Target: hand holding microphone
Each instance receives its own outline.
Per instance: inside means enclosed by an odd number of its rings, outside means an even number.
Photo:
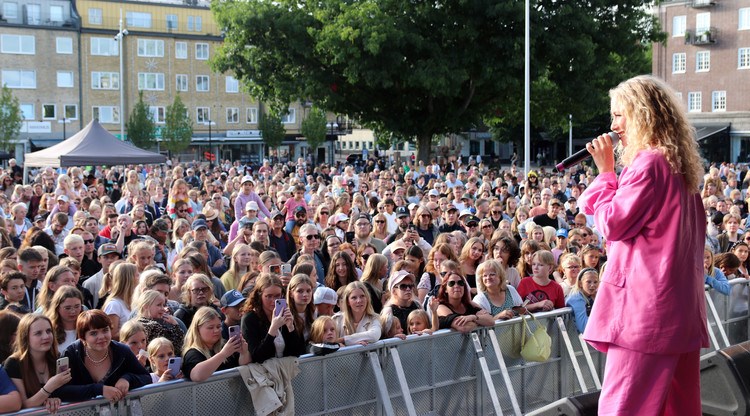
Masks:
[[[598,168],[600,173],[607,172],[614,172],[614,148],[619,140],[619,135],[615,132],[609,132],[609,133],[601,135],[596,138],[591,142],[587,143],[585,149],[580,150],[556,165],[557,170],[561,172],[584,161],[590,157],[594,157],[594,161]]]

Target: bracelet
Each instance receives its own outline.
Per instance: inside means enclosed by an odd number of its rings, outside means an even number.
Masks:
[[[51,392],[47,391],[43,385],[41,388],[41,390],[49,396],[50,394],[51,396]]]

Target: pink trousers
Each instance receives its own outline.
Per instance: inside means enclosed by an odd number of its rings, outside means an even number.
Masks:
[[[648,354],[623,348],[609,343],[603,385],[598,408],[599,415],[636,415],[641,416],[660,415],[701,416],[700,381],[700,361],[699,350],[681,354]]]

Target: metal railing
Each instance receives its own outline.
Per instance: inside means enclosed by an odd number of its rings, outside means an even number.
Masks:
[[[569,308],[534,315],[552,338],[552,352],[548,361],[529,363],[520,358],[521,318],[498,322],[494,327],[479,329],[467,335],[447,330],[424,336],[409,336],[405,341],[390,339],[369,345],[343,348],[336,353],[323,357],[308,355],[299,358],[300,372],[293,382],[296,415],[344,415],[357,414],[414,415],[435,412],[442,414],[523,414],[542,407],[559,399],[599,389],[605,361],[604,355],[588,347],[578,334]],[[59,413],[65,415],[93,415],[97,414],[124,415],[156,414],[160,416],[253,414],[252,402],[237,369],[217,373],[203,383],[180,381],[156,384],[132,391],[125,400],[113,405],[102,399],[62,406]],[[736,279],[730,282],[732,291],[728,297],[712,290],[706,290],[708,323],[712,341],[705,353],[748,339],[748,280]],[[29,415],[45,414],[38,409],[22,412]],[[529,322],[532,331],[536,324]]]

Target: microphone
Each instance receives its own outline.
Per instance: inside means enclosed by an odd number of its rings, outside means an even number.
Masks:
[[[591,157],[591,155],[586,148],[580,150],[556,165],[556,169],[561,172],[577,164],[578,164]],[[619,135],[615,132],[610,132],[608,133],[612,141],[613,146],[616,146],[619,139]]]

